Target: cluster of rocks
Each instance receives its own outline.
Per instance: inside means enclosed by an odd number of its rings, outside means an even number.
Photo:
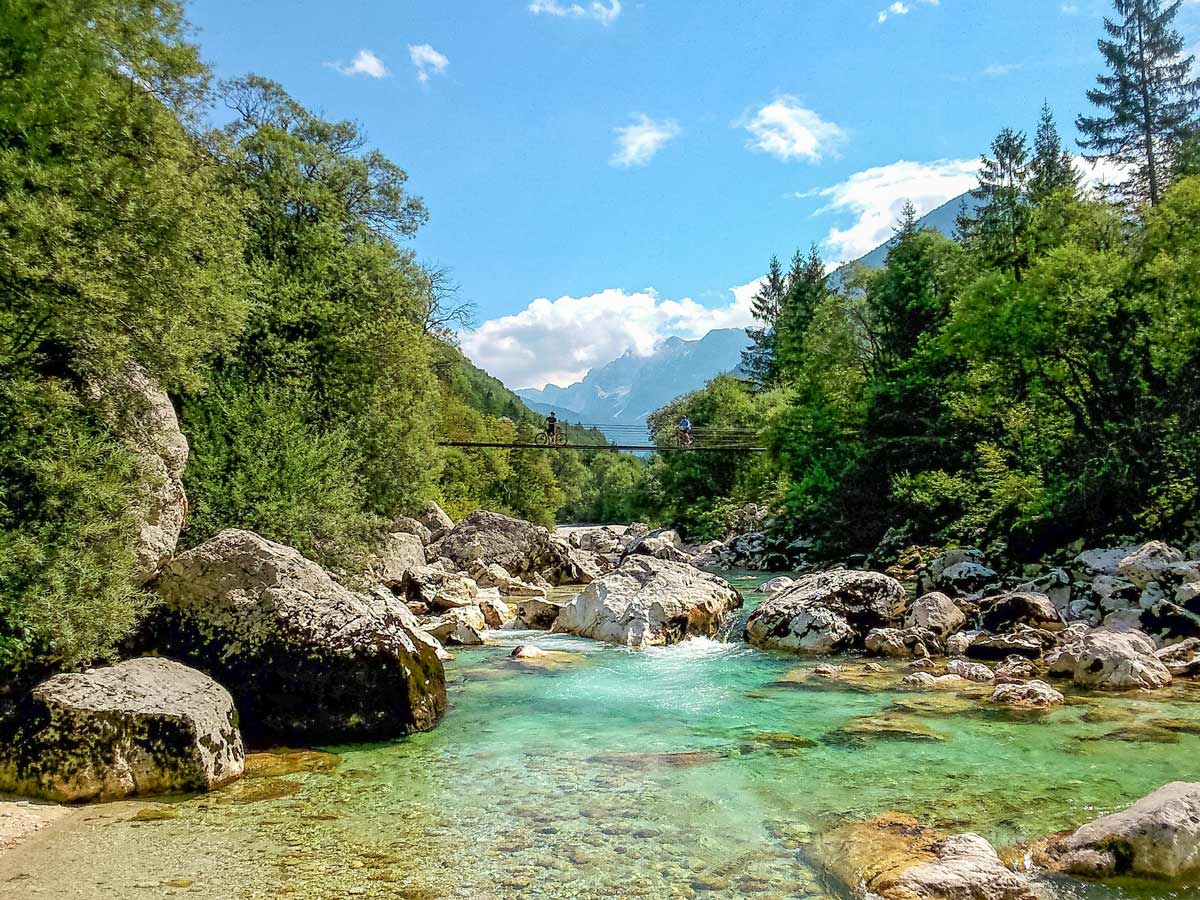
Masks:
[[[1066,678],[1078,687],[1096,690],[1151,690],[1167,686],[1175,676],[1200,674],[1200,636],[1182,636],[1178,630],[1141,631],[1149,619],[1128,615],[1081,618],[1080,583],[1067,572],[1051,571],[1027,582],[1012,583],[996,573],[977,550],[955,550],[939,555],[920,573],[915,600],[898,580],[882,573],[844,569],[774,580],[763,587],[769,595],[746,622],[746,640],[759,647],[818,655],[852,652],[923,662],[905,681],[914,687],[951,688],[970,682],[995,684],[994,702],[1038,708],[1063,702],[1063,695],[1043,679]],[[1125,552],[1093,551],[1079,555],[1094,573],[1110,569],[1157,597],[1170,585],[1176,599],[1186,602],[1194,585],[1200,584],[1200,563],[1185,561],[1181,552],[1153,542]],[[1096,574],[1088,589],[1111,585],[1116,576]],[[1140,611],[1154,616],[1165,601],[1158,599]],[[949,660],[940,667],[933,662],[937,657]]]
[[[805,571],[812,568],[817,548],[815,542],[805,538],[781,538],[764,531],[758,530],[737,534],[717,544],[709,551],[713,564],[725,568],[738,568],[756,571]]]

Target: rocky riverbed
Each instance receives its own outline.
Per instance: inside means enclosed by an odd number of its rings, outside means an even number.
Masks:
[[[167,561],[156,584],[164,600],[139,637],[144,658],[44,682],[0,725],[0,780],[27,794],[58,799],[117,801],[76,808],[0,804],[0,832],[13,848],[0,855],[0,882],[11,896],[136,897],[147,891],[217,897],[693,897],[843,898],[868,889],[886,900],[1125,900],[1190,896],[1200,889],[1200,734],[1200,641],[1190,634],[1200,562],[1156,543],[1081,554],[1074,568],[1001,575],[975,551],[950,551],[927,560],[909,586],[887,574],[840,567],[797,576],[702,571],[723,553],[720,546],[688,547],[671,531],[575,529],[558,534],[484,511],[454,525],[436,506],[418,520],[400,520],[366,573],[327,573],[292,549],[234,530]],[[253,752],[283,743],[316,749]]]

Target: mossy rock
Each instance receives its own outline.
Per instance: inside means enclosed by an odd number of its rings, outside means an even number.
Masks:
[[[1186,734],[1200,734],[1200,720],[1181,718],[1157,718],[1151,720],[1149,724],[1155,728],[1160,728],[1172,732]]]
[[[862,745],[882,741],[941,742],[946,739],[916,717],[894,712],[886,712],[878,715],[858,717],[850,720],[825,737],[828,742],[839,744]]]
[[[337,768],[341,762],[340,756],[326,752],[310,750],[296,750],[283,748],[266,752],[251,753],[246,756],[245,773],[248,778],[273,778],[302,773],[329,772]]]
[[[785,732],[764,732],[750,735],[746,740],[750,743],[777,749],[805,749],[819,746],[819,742],[809,737]]]

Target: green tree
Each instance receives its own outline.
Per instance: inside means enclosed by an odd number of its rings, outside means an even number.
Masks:
[[[776,330],[788,285],[787,279],[778,258],[773,256],[770,261],[767,274],[752,300],[752,314],[758,325],[747,329],[747,335],[752,343],[742,354],[742,369],[750,380],[761,387],[768,385],[776,378]]]
[[[1035,136],[1033,157],[1029,167],[1028,192],[1030,201],[1036,205],[1041,204],[1060,191],[1067,191],[1072,199],[1077,195],[1081,180],[1081,176],[1070,153],[1063,147],[1052,111],[1048,105],[1044,103]]]
[[[1030,215],[1030,166],[1025,134],[1005,127],[991,143],[991,156],[985,155],[981,158],[978,186],[971,193],[981,203],[975,213],[974,249],[985,257],[990,264],[1007,266],[1019,282],[1029,259],[1028,235]]]
[[[795,370],[802,351],[804,339],[817,309],[828,294],[825,266],[817,247],[813,245],[806,257],[797,252],[788,281],[786,293],[777,325],[776,354],[778,358],[777,367],[784,374]]]
[[[1172,26],[1183,0],[1113,0],[1117,17],[1103,20],[1107,36],[1098,43],[1109,72],[1097,77],[1097,87],[1087,91],[1090,102],[1105,111],[1098,116],[1079,116],[1076,126],[1084,136],[1080,143],[1090,159],[1111,159],[1132,169],[1124,189],[1131,198],[1157,205],[1169,178],[1181,138],[1195,123],[1200,104],[1200,80],[1191,77],[1193,57],[1184,53],[1185,41]]]

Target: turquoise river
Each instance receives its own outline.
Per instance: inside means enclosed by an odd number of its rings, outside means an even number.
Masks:
[[[1200,688],[1179,687],[1153,696],[1070,696],[1068,705],[1046,714],[1015,714],[995,710],[976,694],[918,692],[899,686],[899,669],[836,681],[811,676],[819,661],[764,654],[741,644],[699,639],[638,653],[554,634],[497,632],[486,647],[459,652],[447,668],[451,708],[435,731],[387,744],[255,755],[246,779],[210,795],[105,804],[79,809],[0,857],[0,898],[330,898],[363,897],[411,900],[518,898],[841,898],[840,888],[823,882],[810,854],[811,837],[836,824],[896,809],[949,832],[976,831],[1004,849],[1121,807],[1170,780],[1200,780]],[[1037,890],[1055,900],[1200,897],[1200,888],[1137,883],[1095,885],[1043,880]],[[576,654],[555,665],[521,665],[508,655],[521,642]],[[760,578],[740,578],[745,595]]]

